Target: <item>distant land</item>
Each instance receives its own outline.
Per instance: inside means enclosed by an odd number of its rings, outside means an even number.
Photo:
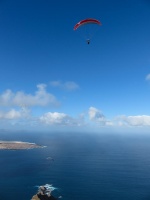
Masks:
[[[46,146],[44,146],[35,144],[35,143],[24,142],[20,141],[0,141],[0,150],[16,150],[27,149],[42,148]]]

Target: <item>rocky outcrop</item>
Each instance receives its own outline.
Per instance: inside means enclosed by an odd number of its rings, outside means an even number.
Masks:
[[[58,200],[56,198],[51,195],[51,196],[44,195],[38,194],[37,194],[33,196],[31,200]]]

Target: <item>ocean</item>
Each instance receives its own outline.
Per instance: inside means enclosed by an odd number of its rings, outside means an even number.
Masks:
[[[10,150],[0,150],[0,200],[30,200],[37,191],[37,186],[47,184],[51,184],[57,188],[53,193],[54,197],[63,196],[62,200],[134,200],[146,200],[150,199],[150,135],[141,133],[123,134],[116,133],[111,134],[82,133],[38,133],[20,132],[14,133],[0,132],[0,140],[15,140],[27,142],[34,142],[48,147],[45,148],[34,149],[26,150],[18,150],[14,151]],[[50,159],[46,159],[51,156],[54,160]]]

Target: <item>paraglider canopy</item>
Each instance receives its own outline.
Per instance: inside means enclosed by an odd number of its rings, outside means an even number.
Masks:
[[[74,30],[76,30],[81,26],[87,24],[95,24],[102,25],[100,21],[96,19],[90,18],[86,19],[80,21],[74,26]]]
[[[96,19],[91,18],[87,18],[87,19],[82,20],[77,23],[74,27],[74,31],[78,30],[79,27],[79,33],[80,31],[84,33],[86,41],[86,42],[89,46],[91,39],[91,38],[94,32],[94,29],[92,29],[98,27],[96,26],[93,27],[93,24],[100,25],[102,25],[100,21]],[[83,26],[86,25],[88,26]],[[81,27],[83,28],[80,28]]]

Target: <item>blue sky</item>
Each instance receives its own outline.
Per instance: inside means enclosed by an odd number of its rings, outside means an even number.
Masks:
[[[121,1],[101,0],[85,1],[81,0],[71,1],[67,0],[61,1],[47,0],[43,1],[39,0],[5,0],[7,1],[0,0],[0,81],[0,129],[56,130],[103,131],[148,131],[150,127],[150,108],[149,110],[150,95],[150,1],[146,0],[125,0]],[[88,18],[94,18],[101,21],[102,26],[94,25],[90,30],[93,35],[90,45],[85,44],[86,33],[73,30],[74,25],[79,21]]]

